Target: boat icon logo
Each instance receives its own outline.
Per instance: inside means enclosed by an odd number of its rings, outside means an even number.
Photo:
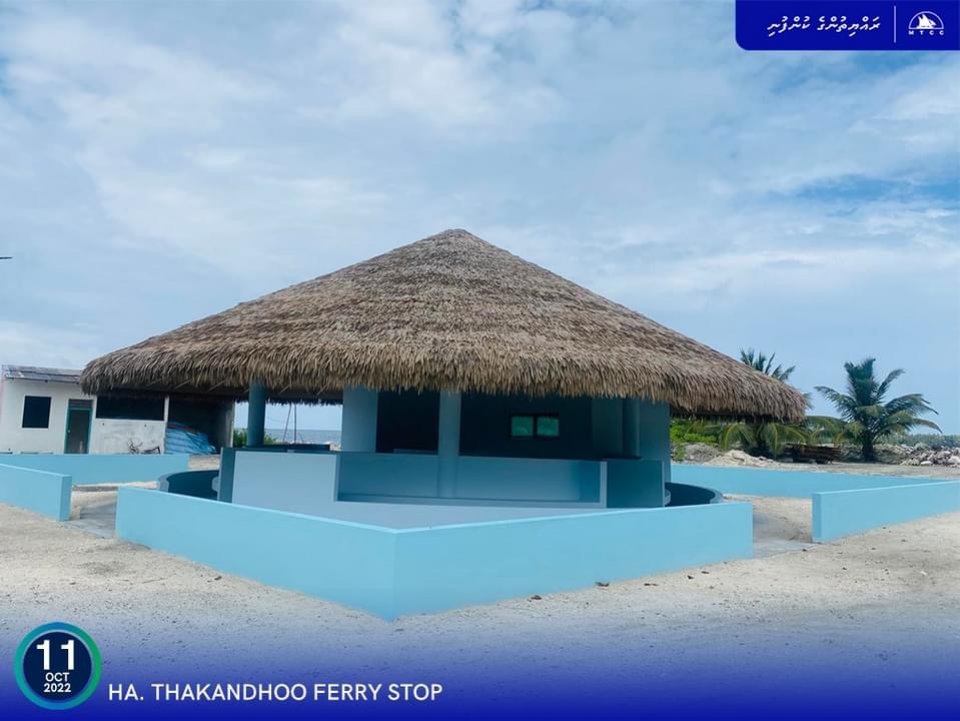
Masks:
[[[922,11],[915,14],[911,19],[908,25],[908,35],[944,35],[944,24],[939,15],[930,11]]]

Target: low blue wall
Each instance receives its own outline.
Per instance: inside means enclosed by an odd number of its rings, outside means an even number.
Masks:
[[[387,454],[343,452],[339,455],[339,466],[337,483],[339,493],[347,495],[373,495],[384,494],[421,497],[437,496],[438,491],[438,465],[437,456],[432,454],[409,454],[401,453]]]
[[[960,510],[960,482],[916,483],[903,486],[813,493],[813,541],[820,542],[857,533],[888,524],[898,523],[947,512]]]
[[[814,493],[911,485],[930,483],[933,479],[846,474],[834,473],[721,467],[701,465],[674,464],[672,470],[672,481],[704,486],[729,494],[808,498]]]
[[[752,556],[752,507],[745,502],[675,508],[645,508],[398,531],[395,615],[435,611],[539,593],[566,591],[592,586],[595,582],[628,579],[699,565]]]
[[[218,474],[218,470],[193,470],[167,474],[158,479],[158,490],[165,492],[201,498],[215,499],[217,495],[213,489],[213,480]]]
[[[121,487],[118,494],[116,534],[120,538],[185,557],[221,570],[268,584],[307,593],[386,617],[393,616],[393,573],[395,533],[378,527],[181,496],[145,489]]]
[[[634,577],[752,555],[752,515],[749,503],[731,503],[673,509],[636,509],[399,530],[278,511],[240,506],[134,488],[120,488],[116,527],[117,536],[265,583],[309,593],[390,619],[402,614],[435,611],[529,594],[576,589],[599,582]]]
[[[63,522],[69,518],[71,508],[72,476],[10,465],[0,465],[0,503],[10,504],[36,512]]]
[[[611,459],[606,461],[607,475],[607,491],[606,506],[612,508],[663,507],[665,499],[664,464],[659,461],[630,459]]]
[[[10,465],[72,476],[74,485],[82,485],[103,483],[157,480],[161,475],[188,470],[189,455],[120,454],[116,455],[101,454],[17,454],[3,457],[3,462]]]
[[[960,482],[938,482],[932,478],[882,476],[743,468],[733,468],[678,464],[673,466],[673,479],[709,487],[728,494],[806,498],[812,498],[812,539],[819,542],[868,530],[880,526],[958,510],[957,495]]]
[[[305,453],[276,453],[250,449],[235,452],[231,501],[240,505],[321,516],[336,501],[336,485],[338,454],[309,452]]]
[[[700,486],[676,483],[673,482],[665,484],[669,497],[669,505],[673,507],[708,504],[722,502],[722,494],[712,489]]]
[[[456,496],[463,498],[512,501],[579,503],[600,505],[602,492],[601,485],[601,464],[595,461],[556,459],[462,456],[457,459]]]
[[[602,505],[602,471],[600,462],[580,460],[459,456],[456,462],[455,498],[467,501],[482,501],[510,503],[526,502],[544,504],[582,504],[597,507]],[[344,452],[339,455],[338,490],[340,498],[390,498],[405,497],[420,499],[439,497],[438,456],[431,454],[397,453],[385,454]]]

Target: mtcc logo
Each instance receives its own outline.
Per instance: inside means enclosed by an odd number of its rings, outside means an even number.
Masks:
[[[930,11],[921,11],[913,16],[910,21],[908,27],[908,35],[937,35],[944,36],[944,24],[939,15]]]

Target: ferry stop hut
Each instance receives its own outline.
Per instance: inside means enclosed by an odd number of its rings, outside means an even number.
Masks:
[[[511,524],[591,518],[590,524],[608,530],[624,520],[608,509],[659,510],[662,515],[629,515],[632,529],[667,523],[682,535],[700,520],[668,514],[677,506],[717,499],[670,483],[670,414],[800,420],[806,405],[799,391],[462,230],[449,230],[360,263],[262,297],[96,359],[84,371],[81,382],[88,393],[130,392],[213,397],[249,401],[248,448],[224,453],[215,496],[220,502],[399,530],[425,530],[470,524],[501,533]],[[341,451],[262,447],[266,402],[343,403]],[[610,554],[598,548],[596,558],[578,557],[579,577],[639,575],[650,565],[603,567]],[[625,529],[617,541],[631,546],[640,539]],[[551,586],[570,587],[583,581],[565,577]],[[430,604],[409,603],[398,610],[429,610]],[[525,592],[516,584],[492,596]],[[320,595],[338,596],[319,584]],[[546,560],[530,556],[530,567]],[[649,557],[637,544],[636,557]],[[694,557],[673,559],[680,566]]]

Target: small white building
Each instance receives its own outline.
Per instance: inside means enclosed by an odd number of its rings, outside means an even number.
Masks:
[[[122,396],[91,396],[80,391],[80,370],[5,365],[0,368],[0,453],[164,453],[169,426],[190,428],[205,434],[216,448],[232,445],[233,403],[202,401],[165,396],[142,397]]]

